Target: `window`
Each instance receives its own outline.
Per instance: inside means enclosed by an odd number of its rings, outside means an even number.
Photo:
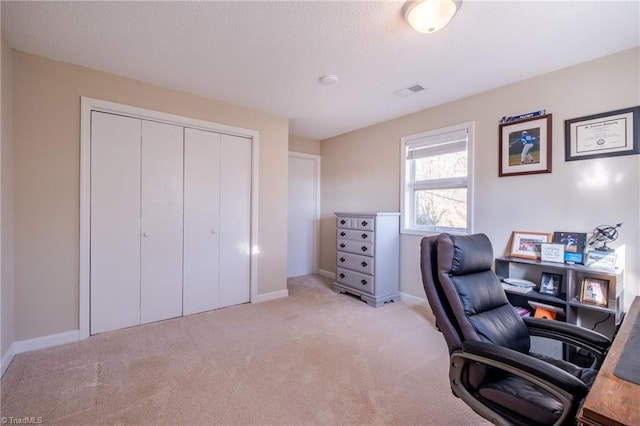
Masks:
[[[473,122],[458,125],[401,138],[402,185],[401,194],[402,233],[419,235],[442,232],[463,233],[471,233],[471,148],[473,137]]]

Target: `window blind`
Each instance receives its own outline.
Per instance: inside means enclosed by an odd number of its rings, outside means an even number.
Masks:
[[[430,136],[420,137],[406,143],[406,159],[408,160],[446,154],[456,152],[467,150],[468,137],[468,133],[467,129],[463,129],[441,134]]]

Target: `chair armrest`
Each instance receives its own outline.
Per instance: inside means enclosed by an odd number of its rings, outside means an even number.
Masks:
[[[561,391],[565,393],[567,397],[574,397],[581,398],[587,394],[589,390],[586,384],[576,377],[556,366],[536,358],[511,349],[484,342],[469,342],[462,343],[462,351],[455,351],[451,356],[461,357],[494,367],[532,382],[554,393]]]
[[[530,335],[548,338],[574,345],[591,353],[596,358],[594,368],[599,368],[603,361],[612,343],[610,339],[600,333],[572,324],[560,321],[528,317],[523,319],[529,330]]]
[[[455,395],[459,397],[475,411],[496,424],[513,424],[513,418],[500,409],[493,408],[482,401],[476,392],[468,388],[468,379],[465,374],[471,364],[478,363],[495,368],[523,379],[547,391],[561,402],[563,408],[561,417],[556,421],[555,425],[570,424],[574,418],[578,405],[588,392],[588,387],[582,381],[563,370],[537,358],[506,348],[484,342],[463,342],[461,350],[452,351],[449,373],[450,384]]]
[[[612,342],[609,338],[597,332],[569,323],[539,318],[525,317],[524,320],[531,333],[537,333],[548,334],[550,338],[557,335],[560,340],[566,337],[573,339],[579,340],[587,344],[601,349],[605,351],[609,348]]]

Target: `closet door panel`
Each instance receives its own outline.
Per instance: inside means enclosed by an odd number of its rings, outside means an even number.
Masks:
[[[184,215],[184,268],[183,291],[183,314],[186,315],[219,308],[219,260],[220,252],[219,243],[220,229],[219,225],[220,171],[220,134],[211,132],[185,128]]]
[[[141,120],[98,112],[92,112],[91,145],[91,204],[90,227],[91,231],[90,246],[90,333],[94,334],[140,324],[140,173],[141,151]]]
[[[249,139],[241,137],[226,135],[222,135],[220,176],[221,181],[220,214],[220,307],[229,306],[248,302],[250,298],[250,235],[251,189],[251,143]]]
[[[142,121],[142,179],[141,198],[142,202],[141,221],[142,229],[140,290],[141,294],[141,324],[174,317],[182,316],[182,265],[183,233],[183,127],[148,121]]]

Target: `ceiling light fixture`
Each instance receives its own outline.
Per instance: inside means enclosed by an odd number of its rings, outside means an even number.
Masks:
[[[325,75],[319,78],[319,80],[320,84],[325,85],[332,85],[337,83],[339,78],[335,75],[331,74],[329,75]]]
[[[407,3],[405,7],[405,18],[410,25],[417,31],[423,33],[432,33],[438,31],[448,24],[448,23],[461,7],[462,0],[414,0]]]

